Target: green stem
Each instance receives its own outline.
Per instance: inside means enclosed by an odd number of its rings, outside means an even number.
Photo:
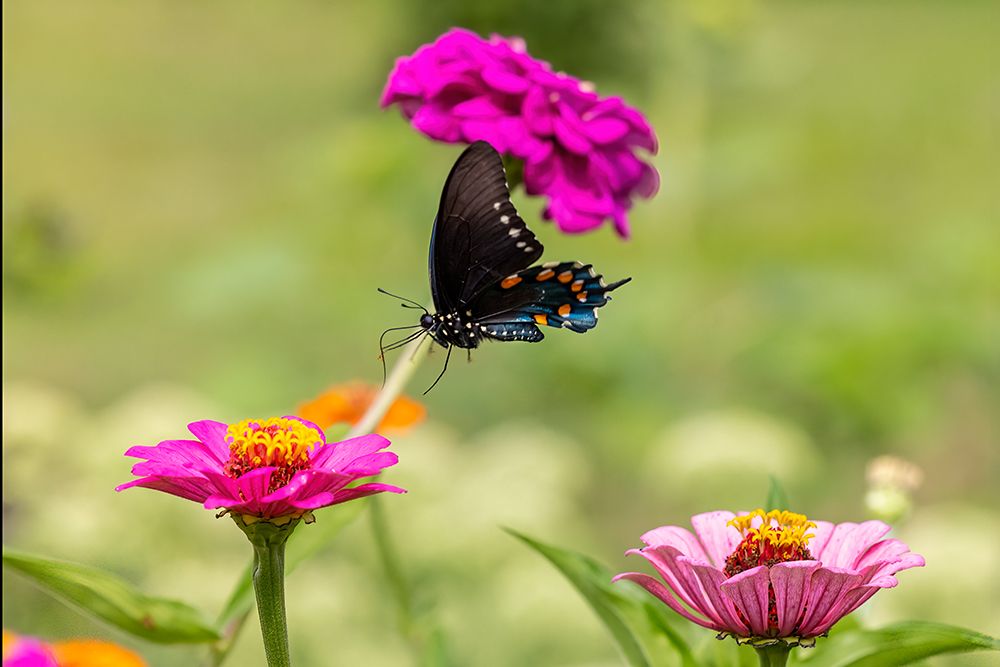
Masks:
[[[380,393],[361,419],[351,430],[347,437],[354,437],[374,431],[428,353],[432,346],[426,335],[401,349],[399,358]],[[394,597],[399,608],[399,617],[404,635],[410,635],[411,626],[411,610],[408,584],[399,565],[399,559],[395,554],[382,508],[373,506],[370,519],[380,562],[390,580]],[[235,616],[221,619],[225,623],[224,638],[210,649],[208,664],[212,667],[219,667],[227,658],[245,624],[248,614],[242,612]],[[378,496],[367,499],[369,503],[378,504]],[[257,573],[258,561],[255,554],[254,572]]]
[[[406,345],[400,353],[398,362],[393,368],[383,387],[362,418],[348,433],[347,438],[351,438],[370,433],[375,431],[377,427],[394,402],[402,392],[406,384],[424,359],[431,347],[430,336],[421,336],[416,340]]]
[[[757,652],[761,667],[785,667],[789,655],[792,647],[784,643],[780,643],[771,646],[761,647],[754,647]]]
[[[378,495],[369,498],[369,519],[378,557],[396,604],[400,632],[418,652],[422,649],[414,632],[411,592],[409,582],[403,571],[400,559],[394,547],[385,511]],[[384,386],[363,417],[349,433],[347,437],[354,437],[374,431],[391,406],[401,393],[421,363],[427,356],[433,344],[429,336],[423,336],[403,348],[398,361],[389,375]]]
[[[408,581],[403,571],[390,534],[384,506],[378,495],[369,498],[369,518],[377,553],[397,606],[397,616],[401,634],[408,639],[413,640],[412,595]]]
[[[284,595],[285,549],[287,539],[300,520],[294,518],[280,526],[263,520],[247,523],[242,516],[234,515],[234,520],[247,536],[254,549],[253,582],[266,657],[268,667],[290,667],[290,659]]]

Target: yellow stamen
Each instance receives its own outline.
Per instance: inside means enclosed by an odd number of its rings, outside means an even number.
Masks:
[[[804,515],[784,510],[772,510],[767,512],[762,509],[757,509],[747,514],[734,518],[727,524],[738,529],[745,539],[748,535],[754,535],[759,542],[765,542],[776,547],[789,547],[806,546],[814,534],[808,531],[817,526]],[[759,519],[759,524],[755,529],[752,524]]]
[[[253,468],[265,466],[292,467],[308,463],[310,451],[320,440],[320,435],[312,428],[297,420],[281,417],[276,417],[263,420],[248,419],[228,426],[226,440],[229,445],[231,458],[242,461]]]

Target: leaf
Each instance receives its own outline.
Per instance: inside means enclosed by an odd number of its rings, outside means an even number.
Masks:
[[[697,666],[689,645],[689,625],[639,588],[628,583],[612,584],[613,572],[590,557],[539,542],[510,529],[504,529],[509,533],[529,546],[550,561],[573,585],[584,597],[614,638],[624,658],[631,667],[657,667],[661,665],[683,665],[687,667]]]
[[[4,548],[2,557],[4,566],[25,576],[59,599],[133,635],[158,643],[198,643],[216,641],[220,636],[195,608],[179,601],[145,595],[124,580],[111,573],[85,565],[54,560]]]
[[[887,667],[910,664],[935,655],[983,650],[1000,650],[1000,640],[971,630],[934,622],[908,621],[873,630],[857,630],[841,633],[826,640],[820,639],[815,649],[815,656],[799,655],[800,663],[813,667]]]
[[[789,504],[786,492],[777,478],[773,475],[769,477],[770,483],[767,499],[765,505],[766,511],[777,510],[785,510],[789,509]]]
[[[285,565],[286,575],[291,573],[296,567],[320,551],[327,545],[350,523],[360,514],[366,503],[362,502],[353,502],[338,506],[338,511],[327,511],[322,513],[315,523],[298,527],[288,540]],[[255,602],[252,580],[252,561],[245,568],[219,616],[216,626],[225,631],[229,636],[233,624],[240,625],[247,614],[253,609]]]

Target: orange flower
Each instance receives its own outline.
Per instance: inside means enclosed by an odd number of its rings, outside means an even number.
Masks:
[[[70,640],[48,644],[31,637],[21,637],[4,630],[2,655],[5,664],[10,659],[28,661],[32,664],[60,667],[147,667],[147,663],[137,654],[130,650],[109,642],[89,639]]]
[[[296,412],[302,418],[313,422],[324,429],[338,423],[345,423],[353,425],[359,422],[378,394],[377,388],[357,381],[334,386],[312,401],[300,405]],[[425,418],[426,410],[421,404],[404,396],[399,396],[392,405],[375,430],[379,431],[390,430],[400,431],[417,424]]]

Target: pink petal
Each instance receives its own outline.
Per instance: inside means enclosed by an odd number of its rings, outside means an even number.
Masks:
[[[687,619],[703,627],[718,631],[726,629],[701,618],[693,614],[675,599],[671,592],[653,577],[645,574],[630,572],[619,574],[613,578],[611,582],[616,582],[622,579],[630,580],[638,584],[666,604],[673,610]]]
[[[702,614],[717,624],[721,625],[721,618],[714,616],[711,612],[713,608],[701,587],[700,583],[694,573],[690,559],[686,559],[677,549],[667,546],[659,546],[629,550],[626,554],[639,554],[650,562],[664,581],[685,604]]]
[[[459,123],[449,114],[443,112],[429,105],[425,105],[414,114],[411,122],[415,128],[434,139],[447,142],[457,142],[461,136]]]
[[[220,470],[228,458],[228,450],[224,456],[220,456],[217,450],[204,442],[192,440],[173,440],[160,442],[157,446],[133,446],[124,453],[127,457],[144,458],[151,462],[163,463],[183,468],[198,469],[209,469]]]
[[[736,516],[732,512],[724,511],[714,511],[696,515],[691,518],[693,528],[708,557],[708,562],[719,568],[724,567],[726,558],[731,555],[742,539],[738,530],[734,527],[726,525]]]
[[[502,115],[505,115],[505,111],[499,107],[487,96],[483,95],[456,104],[452,109],[452,113],[457,116],[464,118],[495,118]]]
[[[524,78],[507,70],[500,67],[492,66],[487,66],[482,70],[481,75],[484,81],[491,87],[502,92],[510,94],[522,94],[526,92],[530,86],[530,82]]]
[[[812,531],[814,535],[807,545],[812,556],[818,560],[822,560],[816,555],[823,550],[833,533],[836,526],[830,522],[820,521],[816,521],[816,528]]]
[[[592,145],[586,137],[575,129],[563,119],[557,119],[553,123],[554,134],[561,145],[568,150],[579,155],[586,155],[592,150]]]
[[[618,142],[629,132],[630,128],[626,122],[616,118],[598,118],[584,123],[584,132],[589,139],[595,143],[602,144],[608,144]]]
[[[212,420],[202,420],[188,424],[188,430],[199,440],[207,445],[220,456],[224,460],[228,459],[229,452],[229,448],[225,438],[228,429],[228,425],[224,423]]]
[[[408,491],[399,487],[382,483],[367,483],[336,492],[334,502],[336,504],[359,498],[365,497],[379,493],[386,492],[400,494],[404,494]]]
[[[354,460],[369,455],[386,448],[391,444],[389,440],[377,434],[368,434],[343,441],[328,443],[312,452],[311,461],[312,467],[335,471],[340,471],[347,468]]]
[[[201,503],[206,500],[210,488],[202,477],[144,477],[117,486],[115,490],[119,492],[134,487],[146,488],[163,492],[179,497]]]
[[[722,627],[729,631],[742,636],[749,636],[749,629],[745,623],[740,620],[733,604],[729,598],[722,594],[721,586],[727,580],[725,574],[717,568],[692,562],[692,569],[708,599],[712,613],[707,613],[710,608],[706,608],[706,615],[712,618],[718,618]]]
[[[799,631],[802,636],[814,636],[822,633],[824,628],[832,626],[847,610],[847,595],[862,583],[863,576],[855,572],[822,567],[813,572],[804,615],[800,623]]]
[[[311,469],[297,472],[287,484],[261,497],[262,502],[266,503],[307,498],[320,494],[331,494],[343,488],[355,480],[355,476],[331,471]]]
[[[697,561],[711,563],[698,539],[689,531],[681,527],[675,526],[662,526],[644,533],[641,537],[642,542],[649,546],[669,546],[677,549],[680,553]]]
[[[260,509],[261,500],[267,495],[271,477],[276,468],[270,467],[263,467],[250,471],[231,481],[228,493],[212,495],[205,500],[204,505],[206,509],[226,508],[231,509],[238,507],[247,509],[252,513],[257,513]]]
[[[753,634],[759,636],[768,636],[769,597],[768,592],[769,579],[767,566],[760,566],[740,573],[730,578],[720,585],[722,591],[747,621]]]
[[[808,598],[811,579],[813,574],[821,565],[818,561],[796,561],[777,564],[770,568],[770,580],[775,599],[778,623],[778,636],[791,636],[795,628],[799,623],[805,610],[805,602]]]
[[[541,136],[550,136],[554,133],[553,124],[555,115],[546,93],[541,87],[536,87],[530,89],[527,93],[522,104],[522,112],[526,125],[532,133]]]
[[[880,521],[867,521],[861,524],[847,523],[838,524],[823,549],[818,553],[813,552],[812,556],[828,567],[845,568],[852,567],[859,557],[873,544],[877,542],[890,530],[890,526]]]

